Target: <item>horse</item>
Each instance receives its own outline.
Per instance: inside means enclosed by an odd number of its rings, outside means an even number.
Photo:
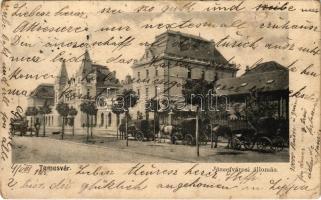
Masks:
[[[119,138],[121,139],[125,139],[126,128],[126,124],[119,124],[118,131],[119,129]]]
[[[212,132],[213,130],[213,139],[215,143],[214,148],[217,148],[218,138],[220,136],[221,136],[228,139],[227,149],[228,148],[230,148],[232,141],[232,132],[231,128],[226,125],[222,125],[216,124],[213,127]]]
[[[159,142],[161,142],[162,137],[164,140],[164,142],[166,138],[170,138],[172,143],[172,144],[176,144],[175,143],[174,133],[178,130],[174,127],[176,126],[170,125],[160,125],[159,136]]]

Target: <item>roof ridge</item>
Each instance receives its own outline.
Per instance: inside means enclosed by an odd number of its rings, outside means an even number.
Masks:
[[[54,86],[56,84],[48,83],[40,83],[38,86],[42,85],[47,86]]]

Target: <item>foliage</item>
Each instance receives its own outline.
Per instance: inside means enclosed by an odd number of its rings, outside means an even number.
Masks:
[[[112,112],[117,115],[124,113],[124,110],[121,103],[120,102],[116,100],[116,101],[112,103]]]
[[[46,114],[50,114],[52,111],[52,110],[49,105],[45,104],[43,105],[45,106],[39,107],[39,114],[46,115]]]
[[[69,115],[73,117],[77,115],[78,111],[73,107],[71,106],[69,110]]]
[[[71,106],[69,110],[69,114],[72,118],[72,119],[67,121],[69,122],[68,125],[70,126],[74,126],[74,117],[76,116],[78,112],[75,108]]]
[[[113,102],[112,108],[112,112],[116,114],[120,114],[126,112],[130,107],[134,107],[137,103],[139,99],[139,98],[136,94],[132,89],[126,89],[121,93],[122,94],[117,97],[115,102]]]
[[[211,98],[208,96],[212,93],[208,93],[213,90],[214,86],[214,82],[209,82],[203,79],[188,79],[183,86],[183,88],[182,92],[187,104],[190,104],[200,106],[198,107],[204,111],[205,112],[201,112],[201,116],[200,117],[204,119],[208,119],[209,117],[209,106]]]
[[[206,104],[210,103],[209,102],[209,98],[207,98],[209,93],[209,91],[213,90],[214,87],[213,82],[209,82],[205,80],[201,79],[190,79],[192,80],[187,80],[183,86],[183,90],[182,91],[183,95],[188,103],[192,103],[192,105],[196,105],[201,106],[205,109],[208,107],[203,104],[202,106],[202,102]],[[200,98],[201,95],[204,98]]]
[[[82,102],[80,106],[80,110],[86,114],[91,115],[96,115],[98,110],[96,106],[95,102],[91,101],[85,101],[83,102]]]
[[[123,100],[124,106],[124,107],[127,111],[129,108],[134,107],[137,103],[139,99],[139,98],[136,94],[136,92],[131,89],[127,90],[125,89],[122,93]]]
[[[60,116],[67,117],[69,113],[69,109],[70,109],[68,105],[69,104],[63,103],[65,102],[61,102],[57,104],[56,109]]]

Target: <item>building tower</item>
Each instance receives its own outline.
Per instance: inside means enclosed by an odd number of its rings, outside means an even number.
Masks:
[[[93,100],[94,97],[95,99],[96,93],[96,82],[97,78],[96,75],[96,71],[93,66],[92,61],[90,58],[89,52],[86,50],[79,70],[76,75],[76,76],[78,79],[78,83],[81,83],[81,87],[80,89],[82,94],[89,95],[89,98]]]
[[[63,61],[61,66],[60,71],[57,77],[56,78],[54,87],[55,93],[55,97],[54,102],[55,106],[59,102],[63,100],[60,96],[63,90],[67,84],[68,82],[68,74],[66,69],[66,65],[64,61]]]

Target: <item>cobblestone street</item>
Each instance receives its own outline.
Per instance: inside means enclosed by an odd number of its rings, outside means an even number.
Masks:
[[[287,148],[280,152],[274,153],[265,153],[254,151],[242,151],[226,149],[226,143],[219,143],[218,148],[214,149],[210,148],[210,144],[200,146],[200,157],[196,156],[196,146],[187,146],[179,144],[175,145],[167,143],[168,141],[162,143],[151,141],[140,142],[130,139],[128,148],[126,145],[126,140],[119,140],[113,137],[104,137],[94,136],[87,144],[85,135],[77,135],[73,136],[69,134],[64,135],[64,140],[60,139],[60,135],[49,135],[45,137],[23,137],[15,136],[13,140],[13,161],[18,163],[22,162],[37,163],[47,162],[66,163],[93,162],[181,162],[211,162],[215,163],[220,162],[288,162],[288,150]]]

